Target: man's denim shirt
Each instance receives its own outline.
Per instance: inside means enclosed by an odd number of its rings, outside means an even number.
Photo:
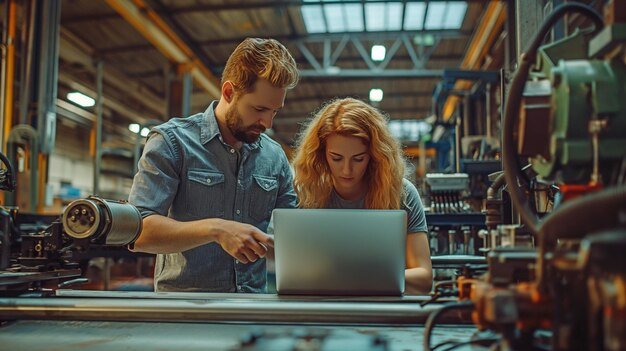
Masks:
[[[251,224],[265,232],[273,209],[295,207],[296,197],[292,183],[293,178],[288,161],[280,145],[263,134],[257,142],[243,145],[239,151],[224,142],[220,133],[214,113],[215,100],[205,112],[185,118],[175,118],[152,129],[142,155],[128,200],[139,209],[143,218],[155,214],[167,216],[178,221],[190,221],[208,218],[221,218]],[[266,288],[266,259],[260,259],[253,263],[242,264],[223,250],[218,243],[210,243],[179,253],[157,255],[155,266],[154,281],[155,291],[253,292],[264,292]]]

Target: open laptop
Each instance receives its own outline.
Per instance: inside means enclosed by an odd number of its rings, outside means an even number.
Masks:
[[[276,286],[278,294],[323,295],[389,295],[398,296],[403,294],[405,283],[404,279],[406,243],[406,212],[402,210],[315,209],[277,209],[273,211],[275,251]]]

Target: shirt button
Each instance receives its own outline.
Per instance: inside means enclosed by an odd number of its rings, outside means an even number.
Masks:
[[[237,212],[236,213],[239,215],[241,212],[239,209],[235,211]]]
[[[235,260],[235,263],[238,264],[241,262],[239,260]]]
[[[230,151],[230,153],[235,153],[235,150],[231,148]]]
[[[209,178],[205,181],[210,184],[211,183],[211,179]]]

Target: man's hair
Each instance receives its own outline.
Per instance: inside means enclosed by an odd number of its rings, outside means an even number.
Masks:
[[[366,209],[399,209],[404,195],[402,185],[405,168],[405,163],[400,143],[392,135],[387,126],[388,117],[375,108],[362,101],[350,97],[331,101],[322,106],[298,138],[298,147],[293,161],[294,173],[294,187],[298,197],[298,206],[306,208],[322,208],[327,206],[333,189],[333,185],[330,171],[325,155],[327,138],[333,135],[351,136],[361,139],[368,148],[370,159],[364,178],[367,183],[367,192],[364,203]]]
[[[237,94],[251,92],[256,81],[260,78],[268,80],[274,87],[290,89],[295,87],[299,78],[299,73],[295,61],[287,49],[280,43],[273,39],[248,38],[239,44],[230,56],[223,71],[221,84],[227,81],[232,82],[235,88]]]

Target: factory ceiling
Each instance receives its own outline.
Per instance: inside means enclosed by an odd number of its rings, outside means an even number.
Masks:
[[[385,1],[227,0],[62,0],[59,78],[59,96],[62,100],[69,91],[78,90],[93,95],[96,90],[96,64],[101,61],[104,71],[105,117],[119,125],[135,122],[163,121],[169,118],[167,97],[180,72],[188,72],[194,83],[190,113],[203,111],[211,100],[218,98],[221,72],[230,53],[245,37],[271,37],[279,40],[291,51],[302,73],[300,84],[288,94],[285,107],[274,121],[274,137],[285,144],[290,144],[301,125],[323,102],[336,97],[352,96],[368,101],[371,89],[382,89],[382,101],[373,103],[389,114],[392,120],[422,119],[432,114],[432,92],[446,69],[484,69],[501,64],[493,53],[503,51],[503,26],[507,5],[502,1]],[[383,45],[386,50],[384,58],[376,60],[371,57],[373,45]]]

